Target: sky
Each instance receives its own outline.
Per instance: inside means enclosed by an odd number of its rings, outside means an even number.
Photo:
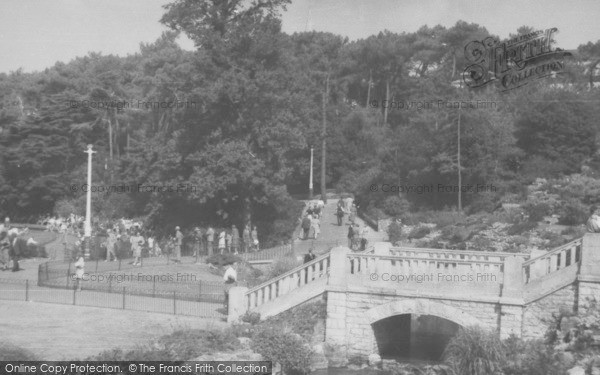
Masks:
[[[600,0],[547,0],[541,1],[509,0],[294,0],[283,15],[283,31],[289,33],[315,30],[331,32],[348,37],[352,40],[368,37],[386,29],[395,32],[413,32],[423,25],[433,26],[438,24],[451,28],[458,20],[476,23],[487,28],[489,32],[504,38],[521,26],[526,25],[539,29],[557,27],[559,31],[555,38],[557,42],[556,47],[571,50],[584,43],[600,40]],[[56,61],[68,62],[78,56],[83,56],[92,51],[123,56],[138,52],[140,42],[152,43],[168,28],[158,22],[165,10],[161,7],[170,0],[0,0],[0,72],[10,72],[21,68],[26,72],[41,70],[54,65]],[[179,42],[184,49],[192,49],[193,45],[189,39],[182,37]]]

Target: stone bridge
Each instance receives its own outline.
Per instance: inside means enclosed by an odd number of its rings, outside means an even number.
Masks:
[[[600,234],[587,234],[583,237],[531,259],[529,254],[394,247],[387,243],[378,243],[371,249],[359,254],[342,247],[334,248],[331,252],[252,289],[238,287],[230,289],[229,310],[229,321],[234,321],[248,311],[260,313],[262,318],[278,314],[293,307],[318,298],[325,298],[327,302],[326,342],[340,346],[347,356],[366,356],[375,352],[383,356],[406,355],[418,351],[418,345],[428,347],[439,356],[447,342],[460,326],[478,326],[497,332],[502,339],[514,335],[525,338],[538,338],[543,336],[549,319],[560,310],[577,312],[587,309],[589,298],[600,299]]]

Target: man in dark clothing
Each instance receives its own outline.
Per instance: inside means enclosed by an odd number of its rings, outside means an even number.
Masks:
[[[302,226],[303,232],[303,238],[304,240],[308,238],[309,231],[311,226],[311,221],[308,216],[309,215],[305,215],[305,217],[303,218],[301,226]]]
[[[343,208],[340,206],[338,206],[337,209],[337,214],[336,212],[338,222],[338,226],[342,226],[343,219],[344,213]]]
[[[316,255],[313,252],[312,248],[308,250],[308,252],[304,257],[304,263],[307,263],[315,259],[316,259]]]
[[[348,241],[348,247],[352,250],[353,250],[353,246],[354,230],[352,224],[349,226],[348,235],[347,233]]]

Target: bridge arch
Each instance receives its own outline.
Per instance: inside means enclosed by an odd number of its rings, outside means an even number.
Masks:
[[[458,308],[441,303],[425,299],[404,299],[377,306],[367,310],[366,317],[372,329],[374,342],[374,348],[382,357],[390,359],[406,358],[437,361],[441,359],[448,343],[461,327],[476,325],[483,327],[481,321]]]
[[[445,319],[455,323],[463,327],[474,325],[486,328],[480,320],[460,309],[437,302],[425,299],[404,299],[377,306],[366,311],[366,316],[370,324],[372,324],[380,320],[393,316],[406,314],[431,315]]]

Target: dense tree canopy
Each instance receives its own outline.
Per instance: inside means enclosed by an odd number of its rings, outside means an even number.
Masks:
[[[456,184],[459,166],[463,184],[488,184],[578,172],[582,166],[596,160],[598,129],[596,75],[598,43],[583,43],[564,75],[542,81],[502,94],[490,88],[472,92],[462,86],[461,75],[467,63],[463,51],[465,44],[491,36],[484,27],[460,21],[454,27],[422,26],[417,32],[398,34],[386,31],[355,42],[329,33],[311,32],[283,34],[278,14],[290,0],[246,1],[177,0],[167,5],[161,22],[172,28],[154,43],[140,45],[139,53],[127,57],[105,56],[93,53],[36,73],[11,72],[0,76],[0,211],[22,220],[54,211],[56,202],[73,201],[75,207],[82,207],[82,191],[73,191],[70,186],[83,184],[85,173],[85,146],[92,143],[98,152],[94,157],[94,185],[192,186],[168,194],[147,191],[122,194],[95,193],[95,209],[101,217],[140,216],[157,229],[170,225],[242,225],[251,221],[276,241],[293,227],[296,213],[290,194],[307,192],[310,147],[315,147],[315,172],[320,168],[321,125],[324,117],[327,124],[327,187],[357,193],[368,206],[383,207],[390,194],[369,192],[370,184]],[[399,195],[415,209],[456,206],[456,194]],[[183,51],[175,41],[179,32],[185,32],[196,44],[195,51]],[[459,109],[455,102],[462,102],[493,104]],[[464,197],[464,205],[479,204],[474,194]],[[496,200],[509,191],[499,191],[489,199]],[[324,94],[328,96],[324,113],[322,107]],[[315,173],[315,187],[321,177]]]

